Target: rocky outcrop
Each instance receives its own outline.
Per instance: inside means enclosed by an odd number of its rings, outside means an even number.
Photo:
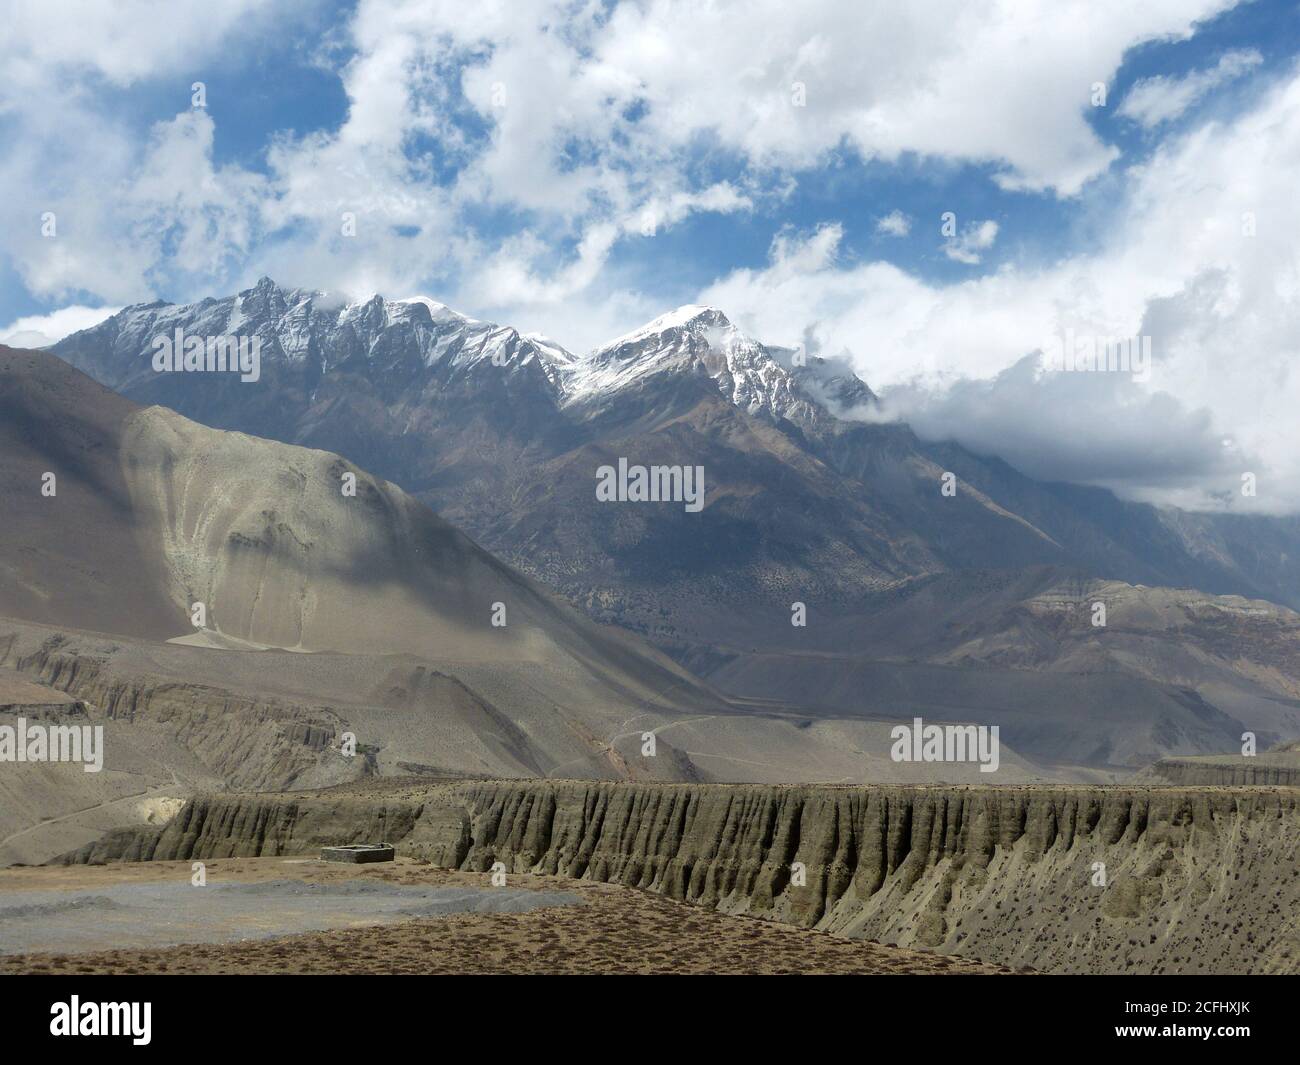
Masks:
[[[1259,785],[1286,786],[1300,786],[1300,753],[1263,753],[1253,756],[1217,756],[1190,758],[1165,758],[1155,763],[1141,775],[1141,780],[1195,786],[1219,785],[1224,786]]]
[[[315,853],[322,847],[361,840],[390,842],[410,837],[422,808],[418,803],[373,801],[364,799],[249,795],[193,798],[165,825],[123,829],[108,833],[94,842],[55,860],[52,864],[102,864],[106,862],[220,858]]]
[[[63,859],[69,862],[305,853],[330,843],[387,839],[402,853],[448,867],[485,871],[499,860],[514,874],[538,872],[624,884],[719,909],[877,941],[1059,972],[1300,972],[1300,932],[1293,921],[1300,899],[1300,792],[1288,789],[1104,788],[787,787],[554,782],[466,782],[354,796],[237,796],[197,799],[163,829],[116,834]]]
[[[330,708],[269,698],[142,673],[124,675],[109,668],[92,655],[64,649],[65,637],[58,635],[48,637],[34,653],[12,658],[18,672],[73,697],[95,717],[160,726],[172,735],[204,765],[233,789],[282,789],[319,786],[374,773],[373,753],[363,747],[351,762],[327,756],[338,744],[345,720]]]

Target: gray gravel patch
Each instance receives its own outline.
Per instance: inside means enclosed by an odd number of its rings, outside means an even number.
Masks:
[[[402,886],[365,880],[308,883],[290,879],[249,883],[210,881],[204,888],[190,885],[188,878],[178,883],[121,884],[86,892],[6,892],[0,896],[0,954],[44,952],[67,953],[199,943],[228,943],[304,932],[360,927],[463,913],[519,913],[542,907],[581,904],[581,897],[572,892],[495,888]]]

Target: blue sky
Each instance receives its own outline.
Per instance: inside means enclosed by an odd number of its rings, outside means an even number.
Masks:
[[[241,0],[102,6],[20,0],[0,52],[0,217],[0,333],[56,336],[130,302],[229,294],[268,273],[282,283],[363,296],[428,294],[464,312],[543,332],[579,352],[683,302],[713,302],[762,339],[846,353],[874,387],[893,390],[900,417],[979,443],[984,435],[1025,438],[1025,452],[1074,471],[1076,457],[1040,438],[1060,424],[1003,426],[1025,399],[1008,376],[1046,333],[1066,327],[1122,335],[1160,328],[1160,375],[1146,388],[1071,384],[1081,434],[1099,418],[1119,427],[1100,445],[1111,481],[1120,455],[1160,452],[1160,463],[1137,462],[1121,491],[1186,503],[1222,497],[1224,437],[1234,440],[1232,459],[1282,471],[1289,435],[1244,424],[1288,395],[1295,304],[1290,287],[1295,178],[1290,151],[1300,26],[1295,3],[1213,0],[1000,4],[946,0],[871,6],[837,0],[735,2],[534,0],[469,5],[432,0]],[[1148,434],[1155,394],[1175,403],[1181,466]],[[1227,390],[1209,369],[1240,358],[1245,343],[1254,362]],[[1239,240],[1246,213],[1257,219],[1260,239]],[[205,83],[206,107],[191,107],[192,83]],[[356,216],[357,236],[340,233],[345,212]],[[956,216],[955,236],[940,232],[945,211]],[[40,232],[47,211],[57,217],[57,235]]]

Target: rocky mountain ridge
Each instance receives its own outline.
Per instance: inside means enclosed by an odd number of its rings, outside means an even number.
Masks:
[[[952,443],[920,441],[905,425],[867,423],[843,415],[872,408],[876,397],[846,363],[763,343],[743,332],[718,307],[684,306],[582,356],[552,341],[467,317],[430,298],[345,300],[322,293],[282,287],[265,277],[243,293],[188,305],[135,305],[52,346],[55,354],[140,403],[160,403],[207,424],[334,450],[404,486],[512,561],[523,562],[536,510],[517,506],[526,492],[519,466],[559,473],[575,455],[618,447],[655,459],[672,451],[672,438],[691,425],[693,457],[726,477],[727,456],[776,451],[776,466],[758,476],[781,479],[794,507],[825,496],[802,456],[819,468],[829,490],[874,513],[873,551],[852,544],[853,508],[837,507],[823,522],[859,556],[897,556],[869,567],[849,585],[860,588],[941,570],[1048,564],[1076,565],[1102,578],[1249,596],[1300,607],[1300,524],[1296,520],[1188,513],[1121,501],[1101,489],[1035,482],[990,456],[975,455]],[[245,333],[263,338],[264,381],[246,388],[196,375],[153,373],[151,342],[177,329],[200,337]],[[939,476],[953,472],[962,488],[944,510],[935,510]],[[564,565],[564,551],[535,561],[537,575]],[[826,551],[812,565],[823,586],[835,552]],[[743,439],[767,427],[779,435],[765,444]],[[720,400],[741,419],[729,418],[712,400]]]
[[[638,633],[711,682],[746,699],[824,694],[840,712],[984,720],[1022,712],[1007,690],[1033,691],[1042,737],[1061,714],[1085,724],[1051,756],[1135,768],[1163,755],[1230,750],[1246,728],[1271,742],[1300,735],[1300,667],[1291,653],[1300,624],[1300,525],[1295,520],[1188,514],[1122,501],[1099,489],[1036,482],[991,456],[917,438],[906,425],[854,421],[839,414],[874,402],[868,387],[841,363],[763,345],[712,307],[686,306],[581,357],[549,341],[467,319],[432,301],[371,299],[350,305],[264,281],[236,297],[190,305],[134,308],[55,345],[53,352],[130,397],[167,406],[207,424],[334,452],[404,488],[498,556],[556,591],[591,617]],[[148,329],[178,324],[187,331],[247,329],[265,337],[263,374],[256,384],[197,374],[156,374],[148,365]],[[704,506],[697,514],[663,503],[608,503],[596,498],[597,470],[621,462],[704,469]],[[1118,736],[1101,724],[1087,743],[1087,717],[1106,713],[1098,698],[1121,714],[1134,710],[1141,735]],[[1120,611],[1106,630],[1081,624],[1098,596]],[[1245,615],[1230,601],[1235,595],[1262,605]],[[931,668],[960,671],[955,685]],[[800,603],[807,625],[792,625]]]

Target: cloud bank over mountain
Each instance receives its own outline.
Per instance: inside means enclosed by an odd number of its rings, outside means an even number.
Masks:
[[[166,22],[99,14],[73,38],[44,5],[21,5],[0,51],[0,126],[17,147],[0,162],[0,219],[5,223],[2,334],[28,343],[53,334],[18,321],[153,298],[188,300],[249,285],[262,273],[352,297],[427,293],[463,310],[588,349],[681,301],[716,305],[764,342],[848,354],[858,372],[921,430],[1001,452],[1039,475],[1103,483],[1135,497],[1215,508],[1240,472],[1258,475],[1260,495],[1236,506],[1279,511],[1300,508],[1291,359],[1296,346],[1297,204],[1290,187],[1300,149],[1300,70],[1265,41],[1248,48],[1221,27],[1237,6],[1222,0],[1117,5],[1055,3],[1036,12],[940,0],[876,11],[834,0],[790,6],[754,0],[744,16],[678,0],[573,5],[544,0],[479,4],[301,0],[278,6],[173,4]],[[1105,337],[1150,336],[1154,371],[1147,382],[1026,378],[1020,362],[1062,331]],[[312,101],[259,109],[257,84],[285,69],[320,79]],[[941,190],[944,217],[913,199],[919,186]],[[861,201],[848,182],[878,181]]]

